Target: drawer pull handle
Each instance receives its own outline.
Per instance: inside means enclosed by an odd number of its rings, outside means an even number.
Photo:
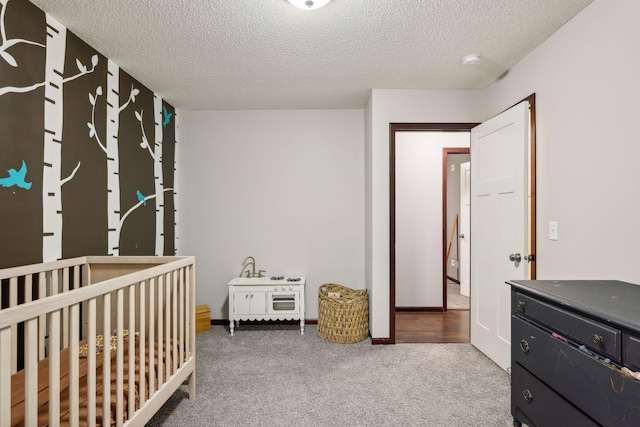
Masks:
[[[523,392],[523,397],[527,402],[531,402],[533,400],[533,396],[529,389],[525,389]]]
[[[521,350],[525,353],[528,353],[529,351],[529,346],[528,342],[524,339],[523,338],[520,342],[520,346]]]
[[[517,307],[520,311],[524,311],[525,307],[525,302],[523,301],[518,301],[517,303]]]
[[[594,334],[592,338],[593,342],[597,344],[599,344],[603,343],[604,340],[602,336],[600,335]]]

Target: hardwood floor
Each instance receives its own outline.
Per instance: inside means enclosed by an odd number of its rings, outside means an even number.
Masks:
[[[469,342],[469,330],[470,326],[469,319],[469,310],[449,310],[446,312],[396,312],[396,344],[407,343],[465,343]]]

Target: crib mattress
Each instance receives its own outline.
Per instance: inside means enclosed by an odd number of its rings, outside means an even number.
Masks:
[[[100,426],[111,425],[116,425],[116,351],[111,351],[110,356],[111,388],[110,392],[111,412],[110,420],[105,424],[103,417],[103,368],[104,358],[102,354],[96,356],[96,425]],[[11,425],[17,427],[25,425],[25,381],[24,370],[13,375],[11,379],[11,393],[12,397],[11,418]],[[38,426],[47,426],[49,422],[49,359],[44,359],[38,363]],[[60,351],[60,425],[69,425],[69,362],[69,348]],[[87,387],[88,359],[79,357],[79,411],[80,425],[87,425],[88,410],[87,405]],[[157,390],[158,347],[161,347],[162,355],[161,363],[164,365],[162,383],[166,382],[166,357],[172,364],[172,356],[173,345],[165,346],[164,340],[155,342],[154,349],[154,375]],[[124,419],[127,420],[129,388],[129,368],[128,343],[124,343],[124,371],[123,375],[124,405]],[[140,392],[139,387],[139,352],[136,347],[135,356],[135,394],[136,408],[138,408]],[[149,349],[148,344],[145,349],[145,396],[149,397]]]

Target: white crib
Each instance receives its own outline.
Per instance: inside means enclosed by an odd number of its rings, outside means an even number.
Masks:
[[[130,257],[88,256],[55,262],[11,268],[0,270],[0,426],[112,425],[142,426],[149,420],[181,384],[188,380],[189,398],[195,398],[195,266],[193,257]],[[105,347],[100,351],[101,340]]]

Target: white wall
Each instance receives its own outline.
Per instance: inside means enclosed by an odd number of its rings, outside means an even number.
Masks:
[[[538,279],[606,278],[640,283],[639,257],[640,223],[637,218],[640,207],[639,191],[640,187],[640,143],[638,134],[640,87],[640,60],[638,56],[640,44],[640,3],[636,0],[596,0],[513,68],[506,77],[486,90],[487,114],[492,116],[531,93],[536,93],[537,123],[537,200],[538,204],[537,263]],[[558,221],[559,241],[548,241],[548,221]]]
[[[332,280],[370,289],[370,327],[373,338],[389,338],[389,122],[479,122],[489,118],[535,92],[537,97],[538,278],[608,277],[640,283],[640,270],[636,268],[640,223],[634,219],[640,208],[637,191],[640,180],[640,148],[635,127],[638,114],[635,104],[640,97],[640,63],[635,54],[640,43],[640,28],[635,22],[640,13],[640,3],[635,0],[596,0],[487,90],[470,91],[374,89],[365,111],[227,112],[180,112],[179,151],[180,208],[178,229],[181,253],[198,256],[199,302],[211,305],[213,318],[226,318],[226,281],[239,272],[241,259],[250,254],[257,257],[258,266],[271,272],[307,273],[311,282],[307,300],[310,305],[309,318],[317,317],[317,284]],[[282,205],[283,199],[298,195],[307,215],[293,214]],[[550,220],[559,221],[559,241],[547,241],[547,225]],[[342,202],[343,210],[323,216],[328,200],[333,207]],[[322,171],[339,171],[326,177],[328,186],[322,185]],[[290,184],[291,176],[306,176],[300,183]],[[328,241],[345,240],[347,248]],[[305,186],[321,195],[316,200]],[[366,276],[363,286],[354,283]],[[319,224],[317,233],[308,229]],[[304,248],[292,249],[296,243]]]
[[[364,110],[335,110],[331,111],[180,111],[178,135],[180,209],[178,213],[179,254],[196,256],[197,286],[197,304],[209,304],[213,320],[228,318],[227,282],[240,273],[242,259],[250,255],[255,257],[258,268],[267,270],[267,275],[303,275],[307,277],[306,318],[317,319],[317,288],[324,283],[338,283],[357,289],[364,289]]]
[[[371,291],[370,305],[370,329],[372,337],[383,339],[389,337],[389,292],[390,288],[389,251],[389,123],[406,123],[410,122],[423,123],[478,122],[482,120],[482,91],[464,90],[398,90],[374,89],[370,98],[371,120],[371,139],[365,139],[367,155],[367,178],[370,182],[371,189],[367,193],[366,205],[371,223],[367,230],[367,241],[371,246],[370,258],[366,262],[371,267],[370,280],[366,287]]]
[[[395,143],[395,209],[396,217],[395,250],[395,265],[396,307],[443,307],[443,191],[443,147],[470,147],[469,132],[396,132]]]

